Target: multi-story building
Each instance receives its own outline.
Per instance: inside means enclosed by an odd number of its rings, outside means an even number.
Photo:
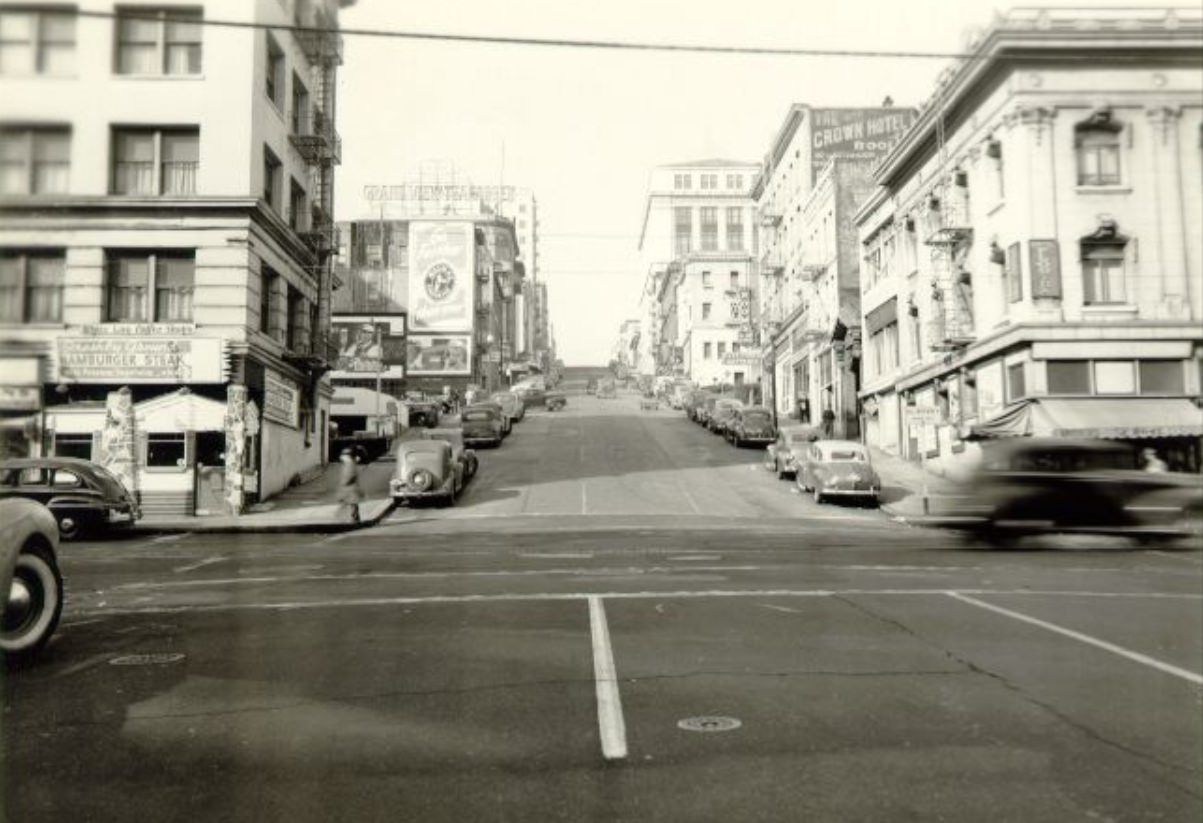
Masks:
[[[337,1],[199,0],[179,7],[138,0],[96,1],[80,17],[70,4],[35,2],[0,8],[0,80],[4,87],[0,121],[0,364],[5,451],[84,456],[108,465],[141,498],[144,511],[178,514],[243,508],[249,497],[266,497],[323,465],[330,394],[327,353],[333,168],[340,158],[340,141],[334,128],[336,73],[342,54]],[[209,18],[236,25],[207,26]]]
[[[886,157],[874,175],[880,188],[858,212],[865,350],[862,396],[868,442],[909,458],[924,456],[952,472],[977,449],[966,437],[1043,434],[1137,439],[1164,452],[1174,466],[1198,469],[1203,416],[1198,407],[1203,359],[1203,167],[1203,13],[1197,9],[1019,10],[997,19],[976,46],[974,56],[947,69],[914,126]],[[908,425],[911,407],[935,408],[940,425]]]
[[[438,393],[445,385],[462,392],[471,384],[493,390],[503,385],[519,325],[514,297],[522,291],[524,266],[517,258],[517,244],[512,221],[481,212],[478,216],[420,217],[409,220],[368,220],[339,223],[340,246],[336,270],[343,285],[334,295],[332,338],[339,352],[332,375],[335,385],[374,389],[398,398],[408,389]]]
[[[626,369],[632,368],[636,362],[641,332],[641,324],[638,318],[624,320],[620,325],[619,334],[612,353],[612,360]]]
[[[519,257],[525,268],[525,284],[532,284],[539,281],[540,264],[538,243],[540,223],[534,193],[528,189],[517,188],[508,193],[509,197],[501,201],[499,213],[513,221],[518,247]],[[532,303],[525,288],[515,294],[513,310],[517,321],[513,343],[517,363],[529,365],[538,359],[530,346],[532,325],[534,312]]]
[[[856,255],[846,254],[853,233],[850,219],[857,198],[866,195],[863,167],[879,159],[915,119],[913,109],[884,107],[816,109],[804,104],[792,104],[769,148],[753,187],[761,238],[759,265],[761,280],[758,310],[764,396],[778,412],[819,424],[825,418],[843,433],[855,416],[855,410],[837,409],[826,401],[844,396],[834,387],[840,371],[821,354],[823,336],[829,351],[833,325],[823,326],[843,309],[845,327],[855,336],[858,325],[849,321],[859,313],[849,303],[857,276]],[[836,281],[844,282],[842,306],[822,298],[837,299]],[[844,363],[845,377],[853,377],[851,356]]]
[[[759,359],[748,355],[752,340],[757,273],[754,263],[757,238],[751,189],[759,164],[717,159],[655,167],[651,173],[639,248],[648,275],[642,300],[639,372],[645,376],[680,372],[699,385],[752,383],[759,380]]]

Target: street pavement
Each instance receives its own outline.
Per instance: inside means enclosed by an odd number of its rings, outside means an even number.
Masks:
[[[4,810],[8,820],[84,820],[798,821],[1194,821],[1203,816],[1203,557],[1198,549],[1142,548],[1096,540],[1001,553],[965,546],[949,533],[915,528],[874,509],[817,505],[759,466],[759,452],[735,449],[670,411],[641,411],[631,394],[607,401],[573,394],[567,412],[530,414],[500,449],[481,451],[481,472],[454,507],[400,507],[375,528],[340,534],[165,534],[64,544],[61,560],[70,591],[62,626],[41,659],[4,680]]]

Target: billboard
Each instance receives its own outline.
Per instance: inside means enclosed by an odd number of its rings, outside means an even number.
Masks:
[[[471,375],[471,334],[452,334],[450,335],[410,335],[406,340],[407,356],[406,368],[410,376],[446,375]]]
[[[398,378],[403,377],[406,358],[403,318],[387,319],[342,317],[331,322],[331,340],[338,352],[333,377],[359,377],[381,373],[383,377]]]
[[[812,182],[816,179],[828,161],[835,157],[863,160],[875,160],[883,158],[893,143],[913,124],[917,113],[910,109],[886,108],[856,109],[839,108],[835,109],[813,109],[811,125],[811,148]]]
[[[474,228],[471,222],[445,221],[412,221],[409,230],[409,322],[411,330],[418,332],[470,331],[473,327],[474,263]]]

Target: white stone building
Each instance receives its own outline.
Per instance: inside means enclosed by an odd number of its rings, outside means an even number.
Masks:
[[[84,456],[104,462],[113,457],[88,435],[104,426],[106,397],[123,386],[134,410],[129,474],[148,513],[179,514],[234,508],[276,492],[324,464],[329,401],[326,337],[329,311],[333,168],[341,156],[334,125],[336,72],[342,53],[335,0],[205,0],[178,7],[137,0],[95,1],[83,17],[64,4],[36,2],[0,8],[0,84],[0,374],[5,385],[0,404],[7,451]],[[231,22],[239,26],[205,26],[207,19]],[[308,31],[273,29],[272,25],[305,27]]]
[[[1155,446],[1176,466],[1198,469],[1203,417],[1198,405],[1203,354],[1203,92],[1203,14],[1198,10],[1049,10],[1020,10],[997,20],[976,45],[975,57],[948,68],[915,125],[875,171],[880,188],[858,214],[865,351],[862,398],[868,442],[912,459],[924,455],[950,472],[964,466],[977,450],[965,437],[1034,433],[1112,437]],[[936,407],[941,424],[912,428],[906,421],[910,406]]]

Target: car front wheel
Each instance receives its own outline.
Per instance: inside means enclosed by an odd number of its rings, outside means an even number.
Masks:
[[[85,525],[81,516],[76,514],[67,513],[58,518],[58,524],[60,536],[63,540],[74,540],[79,538],[85,530]]]
[[[25,547],[17,558],[12,581],[4,606],[2,624],[0,628],[0,653],[8,664],[23,663],[37,653],[48,641],[58,624],[63,606],[63,580],[50,551],[39,542],[33,542]]]

